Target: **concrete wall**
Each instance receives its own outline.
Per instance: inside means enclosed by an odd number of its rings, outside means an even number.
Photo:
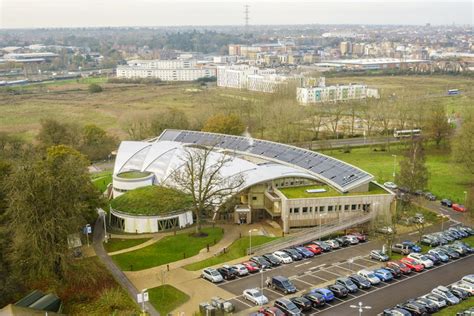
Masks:
[[[134,179],[124,178],[119,177],[116,175],[113,176],[113,197],[115,198],[123,194],[128,191],[138,188],[148,186],[153,184],[154,175],[152,172],[149,176],[141,178]]]
[[[153,233],[159,231],[158,222],[160,220],[164,220],[179,217],[179,228],[183,228],[193,224],[193,220],[192,211],[186,211],[179,214],[175,214],[167,216],[146,216],[130,215],[121,213],[111,210],[111,213],[115,216],[124,219],[124,231],[128,233]]]

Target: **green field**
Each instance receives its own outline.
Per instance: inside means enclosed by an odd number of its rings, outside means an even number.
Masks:
[[[190,297],[183,292],[170,285],[163,285],[155,288],[148,289],[149,297],[150,302],[161,315],[167,315],[176,308],[188,301]]]
[[[108,242],[103,244],[106,251],[109,252],[113,252],[132,247],[136,246],[145,242],[151,239],[151,238],[128,239],[125,239],[113,238],[108,240]]]
[[[187,270],[194,271],[198,270],[215,265],[237,259],[246,255],[246,251],[249,246],[249,237],[245,236],[237,240],[227,249],[226,253],[221,254],[217,256],[187,265],[184,268]],[[279,237],[257,236],[252,236],[252,246],[257,246],[269,242],[278,238]]]
[[[426,151],[426,162],[430,175],[427,190],[433,193],[439,198],[449,198],[455,201],[464,201],[464,193],[471,178],[459,165],[453,162],[449,153],[446,153],[447,149],[437,149],[431,146]],[[403,145],[396,146],[392,145],[389,151],[374,151],[375,147],[353,148],[350,153],[345,153],[336,150],[326,151],[324,153],[336,158],[354,165],[374,175],[377,182],[382,184],[387,181],[393,181],[393,176],[394,158],[392,155],[397,155],[396,173],[400,170],[398,163],[403,155]]]
[[[112,172],[110,171],[105,171],[107,172],[103,172],[91,175],[92,181],[93,184],[98,188],[100,192],[104,192],[106,190],[109,183],[112,183]]]
[[[207,245],[212,246],[215,242],[219,242],[223,235],[223,229],[217,228],[205,228],[202,230],[209,235],[205,237],[193,237],[188,231],[180,233],[175,236],[168,236],[149,246],[133,251],[112,256],[112,258],[123,271],[134,271],[146,269],[176,261],[196,255],[200,250],[205,248]]]

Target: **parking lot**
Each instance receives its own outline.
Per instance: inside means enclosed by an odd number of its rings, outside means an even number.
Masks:
[[[384,264],[370,259],[368,255],[371,249],[380,249],[384,241],[374,240],[321,254],[309,259],[305,259],[246,276],[232,280],[226,281],[216,285],[236,295],[228,301],[234,304],[237,313],[245,311],[250,312],[253,307],[255,310],[255,305],[244,298],[242,294],[243,290],[251,288],[258,288],[263,287],[264,295],[271,301],[272,301],[285,295],[282,293],[265,287],[265,280],[269,277],[280,275],[287,277],[296,287],[300,294],[313,288],[326,286],[333,283],[336,278],[350,275],[362,269],[374,269]],[[310,315],[323,314],[330,310],[367,294],[374,293],[386,287],[397,284],[402,284],[412,278],[416,277],[419,273],[413,273],[410,275],[401,277],[389,282],[384,282],[369,289],[359,290],[357,293],[349,294],[347,298],[341,299],[337,298],[323,307],[319,308],[314,308],[306,314]],[[429,273],[436,270],[441,267],[453,264],[458,261],[451,261],[421,273]],[[410,235],[401,236],[402,240],[409,239]],[[437,230],[436,226],[429,230]]]

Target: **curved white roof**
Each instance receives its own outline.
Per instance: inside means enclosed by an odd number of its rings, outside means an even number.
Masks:
[[[250,139],[245,137],[190,131],[166,130],[156,139],[149,141],[123,141],[119,147],[114,169],[114,174],[125,171],[136,170],[154,172],[156,184],[170,184],[172,172],[181,166],[187,150],[202,150],[191,145],[214,146],[215,150],[211,154],[211,159],[216,161],[223,155],[227,155],[232,159],[221,170],[222,177],[229,178],[242,174],[245,181],[241,189],[260,183],[285,177],[298,177],[322,181],[343,192],[372,180],[373,176],[351,165],[330,157],[304,149],[267,141]]]

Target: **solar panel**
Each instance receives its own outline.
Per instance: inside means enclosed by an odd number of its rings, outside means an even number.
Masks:
[[[215,146],[224,149],[244,152],[280,161],[285,163],[292,164],[309,171],[320,175],[338,185],[343,191],[351,185],[349,184],[359,181],[368,181],[372,179],[371,175],[343,162],[315,152],[282,144],[262,140],[252,139],[240,136],[236,136],[193,131],[166,130],[160,135],[159,140],[165,140],[210,146]]]

